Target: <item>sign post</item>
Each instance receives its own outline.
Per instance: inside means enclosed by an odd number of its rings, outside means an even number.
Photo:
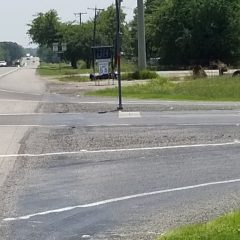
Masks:
[[[118,79],[118,87],[119,103],[118,110],[122,110],[123,109],[122,102],[122,95],[121,78],[121,26],[120,28],[121,23],[120,19],[121,5],[121,1],[123,0],[116,0],[116,10],[117,24],[116,41],[116,55],[118,74],[117,73]]]
[[[61,69],[61,54],[65,54],[63,53],[67,51],[67,43],[63,43],[55,42],[57,43],[53,43],[53,52],[57,53],[59,56],[59,69]]]

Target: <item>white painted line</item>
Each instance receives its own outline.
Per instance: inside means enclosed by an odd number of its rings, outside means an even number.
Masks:
[[[31,124],[33,125],[29,124],[25,124],[19,125],[14,124],[10,125],[6,125],[2,124],[2,126],[0,123],[0,127],[29,127],[44,128],[56,128],[60,127],[58,128],[67,127],[73,127],[73,125],[41,125]]]
[[[14,69],[10,71],[0,75],[0,79],[1,78],[10,74],[19,70],[21,68],[14,68]]]
[[[84,239],[88,239],[92,237],[89,235],[82,235],[83,236],[80,238]]]
[[[71,112],[63,113],[65,112],[61,113],[62,112],[56,113],[38,113],[30,112],[28,113],[0,113],[0,116],[32,116],[36,115],[34,116],[51,115],[82,115],[82,113],[77,113]]]
[[[3,219],[3,221],[8,222],[22,220],[26,220],[39,216],[44,216],[55,213],[61,213],[71,211],[76,209],[85,208],[91,208],[103,205],[105,205],[118,202],[150,196],[158,195],[166,193],[170,193],[174,192],[183,191],[202,188],[212,186],[227,184],[240,183],[240,179],[234,179],[232,180],[221,181],[215,182],[210,182],[201,184],[182,187],[155,191],[132,195],[116,198],[104,200],[103,201],[95,202],[87,204],[72,206],[47,211],[43,212],[40,212],[23,216]]]
[[[0,89],[0,92],[15,93],[20,94],[24,94],[34,96],[42,96],[42,94],[30,93],[18,91],[8,90],[4,89]]]
[[[141,116],[140,112],[124,112],[120,111],[119,113],[119,117],[120,119],[123,118],[141,118]]]
[[[0,124],[0,127],[28,127],[45,128],[63,128],[70,127],[68,128],[75,127],[80,127],[84,128],[89,127],[114,127],[131,126],[128,124],[106,124],[84,125],[76,125],[72,124],[66,125],[36,125],[32,124],[26,125],[28,124],[16,125],[17,124],[8,125]]]
[[[78,155],[84,153],[84,154],[99,153],[109,153],[122,152],[141,151],[161,150],[176,149],[196,148],[203,147],[211,147],[228,146],[239,145],[240,141],[236,140],[233,142],[224,143],[206,144],[186,145],[170,146],[154,147],[136,148],[116,149],[93,150],[83,150],[72,152],[56,152],[52,153],[32,154],[16,154],[0,155],[0,158],[23,157],[44,157],[70,155]]]

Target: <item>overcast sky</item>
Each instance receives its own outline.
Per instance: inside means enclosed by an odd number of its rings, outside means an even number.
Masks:
[[[73,13],[76,12],[88,12],[88,15],[83,15],[83,22],[93,16],[94,12],[87,10],[88,7],[92,7],[105,8],[115,2],[115,0],[5,0],[7,1],[1,0],[0,13],[0,41],[11,41],[16,42],[21,45],[25,47],[32,47],[29,44],[30,40],[26,34],[28,28],[27,25],[33,19],[33,15],[39,12],[45,12],[51,9],[56,9],[61,17],[62,21],[72,21],[76,19]],[[124,10],[127,14],[127,18],[128,20],[132,18],[132,13],[137,4],[137,0],[124,0],[123,3]]]

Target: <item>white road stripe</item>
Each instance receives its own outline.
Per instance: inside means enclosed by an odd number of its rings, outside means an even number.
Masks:
[[[109,153],[122,152],[141,151],[161,150],[174,149],[196,148],[203,147],[213,147],[226,146],[239,145],[240,141],[237,140],[233,142],[224,143],[204,144],[186,145],[170,146],[154,147],[136,148],[116,149],[93,150],[83,150],[72,152],[56,152],[52,153],[32,154],[16,154],[0,155],[0,158],[22,157],[40,157],[57,156],[62,155],[60,156],[67,155],[78,155],[83,153],[85,154],[90,153],[88,154],[95,153]]]
[[[125,112],[119,111],[119,116],[120,120],[122,118],[141,118],[141,116],[140,112]]]
[[[14,68],[14,69],[5,73],[0,75],[0,79],[1,78],[10,74],[19,70],[21,68]]]
[[[45,128],[64,128],[69,127],[67,128],[76,127],[94,127],[114,127],[131,126],[128,124],[101,124],[79,125],[70,124],[68,125],[38,125],[34,124],[30,125],[25,124],[19,125],[11,124],[13,125],[8,125],[0,124],[0,128],[3,127],[28,127]]]
[[[42,94],[31,93],[18,91],[8,90],[4,89],[0,89],[0,92],[15,93],[19,94],[23,94],[35,96],[42,96]]]
[[[87,204],[72,206],[47,211],[43,212],[40,212],[23,216],[3,219],[3,221],[8,222],[20,220],[27,220],[34,217],[40,216],[44,216],[55,213],[61,213],[74,210],[76,209],[85,208],[90,208],[109,204],[128,200],[146,197],[149,196],[158,195],[166,193],[170,193],[175,192],[201,188],[212,186],[227,184],[240,183],[240,179],[232,179],[234,180],[230,180],[222,181],[205,183],[201,184],[182,187],[176,188],[168,189],[157,191],[149,192],[138,194],[121,197],[117,198],[109,199],[97,202],[95,202]]]

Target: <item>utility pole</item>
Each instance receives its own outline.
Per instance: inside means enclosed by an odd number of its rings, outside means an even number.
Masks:
[[[121,11],[121,1],[123,0],[116,0],[116,13],[117,23],[116,30],[117,28],[116,35],[116,47],[117,51],[116,52],[117,58],[117,62],[118,84],[119,102],[118,110],[122,110],[123,109],[122,102],[122,97],[121,80],[121,23],[120,19]]]
[[[95,47],[96,45],[96,31],[97,21],[97,17],[99,12],[104,10],[105,9],[100,9],[96,7],[94,8],[88,8],[88,10],[92,10],[95,11],[94,22],[93,37],[92,47]],[[95,59],[94,50],[93,52],[93,68],[95,74]]]
[[[85,12],[80,12],[78,13],[74,13],[75,17],[79,16],[79,24],[82,25],[82,15],[88,14]]]
[[[138,5],[137,9],[138,7],[138,66],[139,70],[145,69],[147,65],[146,62],[146,46],[145,33],[145,29],[144,12],[144,5],[143,0],[137,0]]]

